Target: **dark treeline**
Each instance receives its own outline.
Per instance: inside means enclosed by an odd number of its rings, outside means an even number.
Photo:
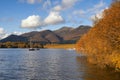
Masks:
[[[3,43],[0,43],[0,48],[30,48],[30,44],[26,42],[7,42]],[[32,43],[32,47],[35,48],[43,48],[43,44],[37,43]]]

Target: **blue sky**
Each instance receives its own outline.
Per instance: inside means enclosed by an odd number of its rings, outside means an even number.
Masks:
[[[92,25],[92,21],[94,20],[94,16],[96,15],[99,17],[101,17],[102,11],[107,8],[108,8],[111,3],[111,0],[0,0],[0,38],[3,38],[11,34],[20,34],[26,32],[37,30],[42,30],[49,29],[54,30],[60,28],[64,26],[76,27],[80,25]]]

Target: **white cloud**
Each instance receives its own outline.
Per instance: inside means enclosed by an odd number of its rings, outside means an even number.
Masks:
[[[59,11],[67,9],[73,7],[77,1],[82,1],[80,0],[62,0],[62,1],[61,5],[56,5],[53,9],[53,11]]]
[[[104,7],[106,7],[105,2],[102,1],[104,0],[100,0],[100,2],[92,6],[92,7],[85,10],[81,10],[83,9],[73,11],[73,15],[78,16],[76,17],[86,18],[88,20],[92,20],[93,22],[97,19],[101,19],[103,16],[103,12],[106,8]]]
[[[33,16],[29,16],[28,18],[22,20],[21,23],[21,27],[24,28],[35,28],[43,26],[43,23],[40,16],[36,15],[31,15]]]
[[[0,27],[0,34],[4,34],[5,32],[5,30],[4,29]]]
[[[49,13],[48,17],[45,18],[44,23],[47,25],[53,25],[58,24],[64,22],[64,18],[63,20],[62,15],[61,17],[59,12],[50,12],[50,15]]]
[[[24,33],[22,32],[15,31],[11,34],[18,35],[20,35]]]
[[[103,12],[96,14],[91,16],[90,18],[93,22],[98,20],[102,18],[103,16]]]
[[[97,13],[91,16],[90,18],[93,22],[97,20],[102,19],[104,16],[104,10],[108,9],[108,7],[107,7],[103,9]]]
[[[65,8],[69,8],[75,5],[75,3],[79,0],[62,0],[62,6]]]
[[[105,9],[105,3],[101,0],[99,3],[90,8],[86,10],[82,10],[81,8],[81,10],[77,10],[72,13],[75,14],[76,16],[76,14],[80,15],[84,15],[89,13],[90,14],[96,14],[100,13],[101,10]]]
[[[100,10],[99,11],[99,12],[95,14],[94,14],[90,17],[90,21],[91,20],[94,22],[98,20],[103,18],[104,16],[104,10],[108,9],[108,7],[105,8]]]
[[[93,7],[88,9],[87,12],[87,13],[91,12],[92,13],[99,13],[97,12],[101,11],[101,8],[102,10],[105,6],[105,4],[102,0],[97,4],[93,6]]]
[[[73,12],[73,14],[78,15],[84,15],[86,12],[83,10],[77,10]]]
[[[16,35],[20,35],[24,33],[23,32],[19,32],[15,31],[12,33],[6,33],[8,32],[3,29],[5,28],[0,27],[0,40],[5,38],[12,34]]]
[[[5,38],[13,34],[16,35],[20,35],[24,33],[25,32],[20,32],[14,31],[16,32],[8,33],[0,34],[0,40]]]
[[[61,5],[58,5],[54,7],[53,10],[56,11],[61,11],[63,9]]]
[[[90,20],[92,20],[93,24],[97,22],[98,21],[100,20],[98,19],[102,19],[104,15],[104,10],[109,8],[105,7],[107,8],[102,8],[100,7],[104,7],[103,3],[100,2],[100,4],[96,5],[95,4],[96,8],[94,7],[93,11],[94,10],[95,10],[93,14],[93,15],[90,16]],[[92,9],[91,8],[91,10],[92,10]]]
[[[51,1],[50,0],[46,0],[43,5],[43,8],[46,9],[51,7]]]
[[[64,21],[63,17],[61,16],[59,12],[53,12],[51,11],[48,16],[44,19],[41,19],[41,17],[37,15],[33,15],[28,17],[27,18],[22,20],[21,23],[21,27],[24,28],[36,28],[49,25],[55,25],[61,23],[65,22]]]
[[[11,34],[6,33],[5,34],[0,36],[0,39],[3,39],[9,36]]]
[[[33,4],[35,3],[35,0],[27,0],[28,3]]]
[[[21,2],[27,2],[28,4],[32,4],[39,3],[43,0],[18,0]]]
[[[6,33],[3,27],[2,29],[0,26],[0,39],[3,39],[5,37]]]

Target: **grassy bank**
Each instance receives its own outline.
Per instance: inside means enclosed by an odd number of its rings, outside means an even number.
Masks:
[[[43,47],[45,48],[52,48],[59,49],[57,48],[61,49],[64,49],[75,48],[75,44],[48,44]]]

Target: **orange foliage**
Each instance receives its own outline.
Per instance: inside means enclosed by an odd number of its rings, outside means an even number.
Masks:
[[[95,64],[99,64],[98,65],[103,67],[107,66],[117,68],[117,70],[120,70],[120,1],[115,1],[117,2],[113,2],[109,8],[110,9],[106,9],[103,14],[103,18],[101,19],[96,23],[95,23],[94,27],[90,29],[90,31],[86,34],[78,41],[76,47],[77,45],[77,50],[81,51],[87,54],[88,54],[89,61]]]

